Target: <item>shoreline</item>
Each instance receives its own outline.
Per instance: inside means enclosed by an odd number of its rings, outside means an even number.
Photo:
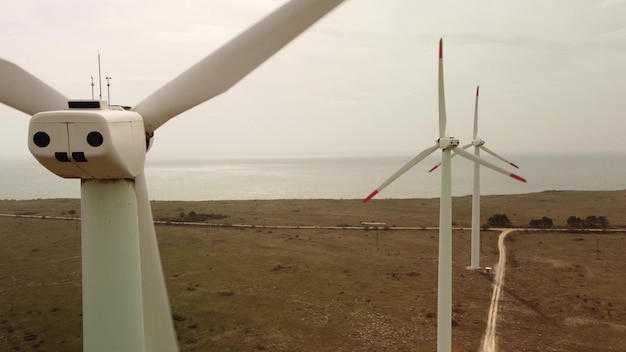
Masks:
[[[438,215],[439,198],[386,198],[375,199],[364,205],[360,199],[288,199],[173,201],[151,200],[154,220],[174,222],[198,222],[198,218],[189,218],[190,213],[221,218],[220,222],[227,224],[246,224],[292,226],[358,226],[363,222],[382,222],[387,227],[438,227]],[[521,194],[481,195],[481,224],[485,224],[493,214],[506,214],[514,227],[527,227],[531,219],[540,219],[545,216],[553,220],[555,228],[565,228],[569,217],[605,216],[610,222],[610,227],[626,227],[626,214],[621,210],[626,208],[626,190],[608,191],[547,191]],[[65,217],[80,217],[80,198],[51,198],[28,200],[0,200],[0,213]],[[471,228],[471,196],[453,196],[453,225],[458,228]]]
[[[309,200],[314,201],[334,200],[339,201],[362,201],[364,198],[317,198],[260,198],[238,199],[210,199],[196,200],[174,199],[151,199],[150,202],[209,202],[232,201],[305,201]],[[574,192],[626,192],[626,188],[624,189],[587,189],[583,190],[565,189],[561,190],[551,189],[521,193],[499,193],[481,194],[481,198],[486,197],[513,196],[523,196],[547,193]],[[80,200],[80,197],[49,197],[47,198],[27,198],[22,199],[8,198],[0,199],[0,202],[7,201],[14,201],[18,202],[23,201],[61,200]],[[439,199],[439,197],[391,197],[385,198],[384,195],[379,195],[372,200],[432,200]],[[453,195],[452,198],[472,197],[472,194],[464,194],[462,195]]]

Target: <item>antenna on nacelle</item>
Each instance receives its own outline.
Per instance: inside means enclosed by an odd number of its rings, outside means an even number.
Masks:
[[[102,100],[102,86],[101,75],[101,71],[100,54],[98,50],[98,72],[99,90],[99,100]]]
[[[104,78],[107,80],[107,102],[109,106],[110,104],[110,81],[112,78],[108,76]]]
[[[93,76],[91,76],[91,97],[93,101],[94,99],[94,85]]]

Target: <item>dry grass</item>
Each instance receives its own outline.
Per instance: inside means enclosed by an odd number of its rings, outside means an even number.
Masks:
[[[626,247],[625,234],[581,234],[561,233],[525,234],[512,234],[506,243],[508,256],[506,280],[501,313],[504,318],[498,329],[501,341],[505,341],[506,351],[569,351],[573,352],[604,351],[623,351],[626,340],[626,297],[622,294],[626,291],[624,251]]]
[[[391,351],[436,350],[436,305],[437,231],[412,231],[300,229],[219,228],[156,226],[181,351]],[[499,333],[508,350],[603,351],[598,338],[619,351],[626,310],[623,278],[626,268],[619,255],[625,248],[622,234],[514,234],[508,242],[509,260]],[[0,301],[0,350],[81,350],[80,231],[75,221],[0,218]],[[438,200],[379,200],[365,206],[354,200],[223,201],[217,202],[154,202],[156,217],[177,217],[190,212],[227,215],[223,221],[234,223],[292,225],[358,225],[360,221],[380,221],[399,226],[437,226]],[[624,191],[608,192],[545,192],[531,195],[483,197],[483,220],[495,213],[507,213],[516,225],[546,215],[560,225],[570,216],[604,215],[615,225],[626,226]],[[491,292],[490,277],[464,269],[469,263],[469,231],[454,231],[454,314],[453,343],[457,350],[477,351],[484,331]],[[78,200],[41,200],[37,201],[0,201],[0,213],[27,213],[51,216],[80,216]],[[497,261],[497,233],[483,233],[482,265],[491,265]],[[469,226],[469,197],[454,199],[455,223]],[[596,245],[599,239],[601,250],[597,259]]]

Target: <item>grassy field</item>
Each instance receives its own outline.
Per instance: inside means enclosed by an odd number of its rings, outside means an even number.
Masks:
[[[430,351],[436,349],[437,231],[428,230],[403,230],[281,229],[158,225],[156,229],[181,351]],[[509,259],[498,333],[502,351],[623,351],[626,305],[624,277],[626,264],[621,255],[626,248],[622,234],[560,233],[513,233],[506,242]],[[77,351],[81,349],[81,300],[80,225],[78,221],[0,217],[0,350]],[[362,221],[379,221],[391,226],[438,226],[438,199],[414,199],[410,200],[375,200],[365,206],[357,200],[303,200],[186,202],[153,202],[155,218],[170,221],[206,214],[211,222],[265,225],[358,225]],[[565,224],[568,217],[606,216],[613,226],[626,227],[626,194],[622,191],[604,192],[546,192],[524,195],[482,197],[482,222],[495,213],[507,214],[515,225],[526,225],[532,218],[551,217],[557,226]],[[454,250],[453,343],[457,351],[478,351],[484,330],[492,291],[491,276],[465,269],[469,262],[469,231],[458,230],[453,233]],[[79,200],[0,201],[0,213],[80,217]],[[483,266],[497,262],[497,231],[483,233],[481,256]],[[454,221],[457,226],[470,226],[470,197],[454,198]]]
[[[500,339],[508,351],[626,351],[626,346],[626,291],[624,251],[626,247],[625,234],[580,234],[558,233],[527,234],[519,233],[511,236],[506,243],[508,256],[505,288],[501,308],[502,320],[498,330]]]

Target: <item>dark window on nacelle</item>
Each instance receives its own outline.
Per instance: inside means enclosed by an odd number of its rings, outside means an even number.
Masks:
[[[91,131],[87,136],[87,141],[90,146],[95,147],[102,145],[103,141],[103,137],[101,133],[95,131]]]
[[[51,140],[49,135],[44,132],[40,131],[35,133],[33,137],[33,141],[35,145],[41,148],[43,148],[49,145]]]

